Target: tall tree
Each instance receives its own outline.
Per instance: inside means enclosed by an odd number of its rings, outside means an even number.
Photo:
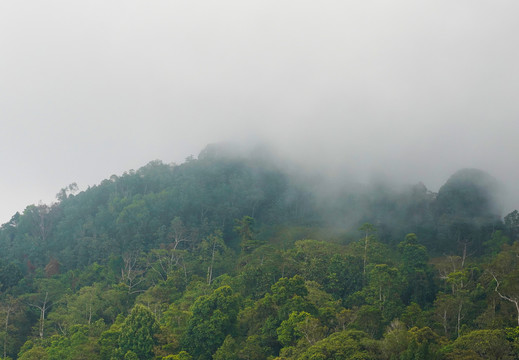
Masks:
[[[368,262],[368,252],[370,240],[375,232],[376,232],[376,227],[373,225],[369,223],[365,223],[358,229],[364,233],[364,237],[363,240],[364,244],[363,261],[363,270],[364,280],[366,276],[366,269]]]

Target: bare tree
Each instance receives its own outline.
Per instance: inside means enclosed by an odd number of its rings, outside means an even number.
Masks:
[[[519,292],[514,295],[505,295],[499,291],[500,282],[499,281],[496,276],[493,272],[490,272],[490,273],[496,282],[495,292],[499,295],[499,297],[505,300],[514,304],[517,314],[517,321],[519,327]]]
[[[145,270],[139,262],[139,254],[136,252],[129,252],[123,255],[124,266],[121,269],[121,280],[124,285],[128,288],[128,294],[133,294],[141,292],[145,291],[136,287],[146,279],[143,276]]]
[[[172,247],[175,251],[180,244],[180,243],[189,241],[188,231],[185,227],[182,221],[179,217],[175,217],[171,222],[170,226],[170,230],[168,236],[172,241]]]
[[[359,229],[359,230],[364,232],[365,236],[364,237],[364,244],[363,265],[363,274],[364,280],[365,282],[366,272],[366,268],[368,259],[368,255],[369,241],[371,239],[372,235],[376,230],[375,226],[369,223],[364,223]]]
[[[47,292],[46,290],[44,299],[40,304],[34,303],[28,303],[29,306],[34,307],[40,310],[39,330],[39,334],[41,340],[42,338],[43,340],[44,334],[45,319],[46,313],[50,307],[50,305],[48,297],[48,290]]]
[[[18,308],[18,304],[12,296],[8,295],[2,305],[2,309],[5,317],[4,320],[4,333],[3,354],[3,358],[7,358],[7,352],[8,338],[10,321],[10,317]]]

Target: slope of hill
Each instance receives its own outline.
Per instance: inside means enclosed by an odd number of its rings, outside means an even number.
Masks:
[[[236,154],[221,146],[208,146],[197,159],[188,159],[182,165],[168,165],[156,160],[135,171],[111,178],[76,194],[73,185],[60,191],[56,204],[28,206],[22,214],[16,214],[0,230],[0,314],[3,357],[26,359],[322,359],[342,358],[389,359],[514,358],[518,348],[517,277],[519,216],[514,211],[502,220],[497,201],[498,183],[489,175],[477,170],[463,170],[453,175],[436,195],[421,184],[397,187],[385,184],[330,186],[326,179],[297,172],[264,152]]]

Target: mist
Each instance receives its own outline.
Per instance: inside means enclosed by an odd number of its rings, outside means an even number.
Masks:
[[[3,119],[0,146],[4,175],[0,180],[1,200],[0,223],[29,204],[52,201],[57,191],[75,181],[82,189],[155,159],[177,163],[200,152],[208,143],[230,141],[249,145],[265,142],[280,159],[284,159],[333,182],[367,183],[380,178],[399,184],[424,183],[431,191],[438,191],[452,173],[461,168],[481,168],[505,184],[505,210],[518,208],[519,192],[514,184],[519,172],[515,165],[518,146],[519,47],[514,35],[519,32],[516,16],[519,4],[510,0],[493,3],[463,1],[455,2],[368,1],[358,2],[325,1],[321,2],[232,1],[195,3],[187,1],[92,1],[82,4],[56,0],[43,3],[34,1],[0,3],[0,113]]]

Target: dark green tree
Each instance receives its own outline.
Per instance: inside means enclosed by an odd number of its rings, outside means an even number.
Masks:
[[[398,245],[401,255],[401,272],[404,278],[406,284],[402,292],[402,299],[406,305],[414,302],[423,307],[427,304],[432,303],[436,289],[434,282],[434,275],[432,270],[428,263],[428,256],[426,248],[418,243],[417,236],[413,233],[406,235],[405,240]]]
[[[508,236],[514,241],[518,240],[519,232],[519,213],[516,209],[505,216],[504,219],[505,228]]]
[[[241,240],[240,244],[243,254],[248,254],[258,247],[261,243],[257,238],[255,227],[255,219],[249,216],[244,216],[243,218],[235,220],[236,224],[234,231],[239,235]]]
[[[500,186],[496,179],[481,170],[473,169],[464,169],[454,173],[440,189],[435,203],[438,231],[435,251],[454,253],[461,246],[465,251],[469,243],[472,251],[480,255],[483,250],[483,242],[487,240],[495,229],[495,225],[500,223],[501,211],[499,203]]]

